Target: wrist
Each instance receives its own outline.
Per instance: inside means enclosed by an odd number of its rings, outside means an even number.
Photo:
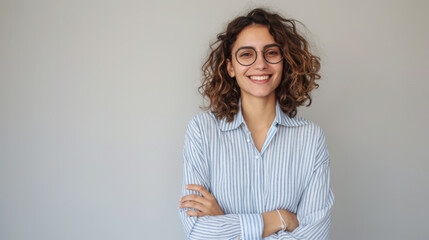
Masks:
[[[275,210],[273,211],[262,213],[262,217],[264,222],[264,225],[263,238],[270,235],[275,233],[281,230],[281,225],[278,213]]]
[[[278,210],[275,211],[278,213],[280,221],[281,227],[281,231],[284,231],[282,232],[286,231],[287,224],[286,223],[280,211]]]
[[[281,213],[285,222],[286,222],[286,231],[291,232],[295,230],[299,225],[299,223],[295,214],[284,209],[279,210]]]

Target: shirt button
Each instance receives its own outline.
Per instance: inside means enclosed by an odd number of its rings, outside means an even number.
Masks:
[[[249,143],[250,141],[250,139],[248,137],[246,141]]]
[[[259,158],[256,154],[255,158],[258,159]]]

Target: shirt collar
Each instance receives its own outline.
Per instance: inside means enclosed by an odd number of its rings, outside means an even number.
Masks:
[[[293,118],[290,117],[282,111],[280,105],[277,100],[276,105],[276,115],[274,120],[273,125],[277,125],[278,124],[288,127],[296,127],[308,124],[308,121],[302,117],[296,116]],[[221,130],[223,131],[227,131],[232,130],[237,128],[242,124],[244,123],[244,119],[242,115],[241,106],[241,97],[239,100],[239,109],[238,113],[234,116],[234,118],[232,122],[227,122],[226,118],[219,120],[219,125]]]

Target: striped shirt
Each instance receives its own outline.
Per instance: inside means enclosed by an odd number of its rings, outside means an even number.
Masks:
[[[262,239],[263,225],[262,213],[280,209],[285,209],[296,214],[300,225],[292,232],[287,232],[280,231],[263,239],[328,239],[331,220],[331,212],[334,201],[334,197],[330,188],[330,177],[329,158],[324,135],[321,129],[315,124],[299,116],[291,118],[284,113],[277,102],[276,107],[276,116],[269,130],[260,153],[256,148],[242,115],[240,102],[240,110],[235,116],[233,121],[229,123],[225,119],[219,120],[209,111],[198,114],[189,122],[186,134],[183,153],[184,158],[182,196],[200,193],[195,191],[185,189],[185,185],[190,184],[202,185],[214,196],[225,214],[217,216],[191,217],[185,213],[190,208],[179,208],[179,213],[185,233],[187,239]]]

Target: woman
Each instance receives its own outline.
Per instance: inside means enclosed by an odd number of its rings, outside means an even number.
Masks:
[[[198,114],[189,122],[184,145],[184,177],[182,197],[179,211],[187,239],[327,239],[331,220],[331,214],[334,198],[329,186],[329,159],[323,132],[317,125],[296,115],[297,107],[309,101],[307,106],[311,104],[310,92],[319,85],[314,81],[319,79],[319,58],[312,55],[308,50],[307,41],[297,33],[294,20],[286,19],[262,9],[254,9],[246,16],[238,17],[229,24],[226,31],[218,35],[218,40],[212,46],[212,52],[203,67],[204,79],[200,90],[210,101],[209,111]]]

